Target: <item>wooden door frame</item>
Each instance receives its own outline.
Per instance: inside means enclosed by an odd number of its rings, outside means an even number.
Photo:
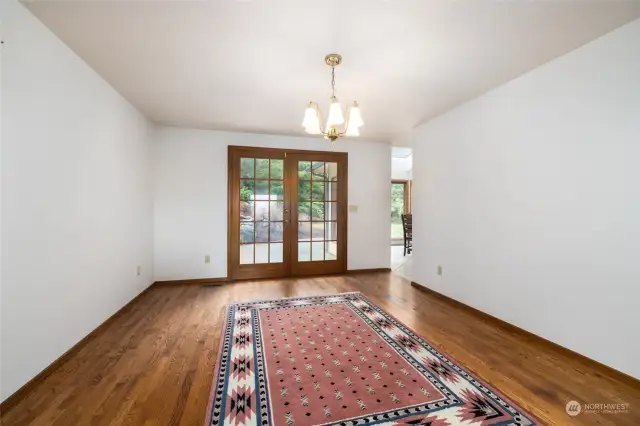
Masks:
[[[291,276],[298,276],[321,275],[347,272],[348,242],[348,154],[343,152],[321,151],[288,151],[286,152],[295,156],[300,155],[305,156],[304,161],[312,161],[333,162],[338,163],[338,200],[338,209],[337,218],[338,228],[337,232],[338,252],[338,261],[322,261],[296,262],[298,253],[295,249],[298,245],[297,237],[294,239],[296,244],[291,243]],[[291,223],[297,222],[297,215],[298,213],[297,208],[293,211]],[[297,187],[294,187],[296,194],[292,194],[290,198],[292,202],[298,201],[297,194]],[[297,165],[295,169],[297,174]]]
[[[340,267],[339,273],[347,273],[348,259],[348,153],[342,152],[289,149],[242,146],[228,145],[227,184],[227,276],[230,281],[249,279],[273,278],[326,274],[325,270],[321,268],[310,271],[293,273],[291,259],[293,255],[291,248],[292,244],[286,242],[288,238],[297,240],[297,228],[293,230],[292,211],[292,191],[298,190],[292,186],[293,176],[287,175],[286,158],[287,154],[300,154],[310,156],[319,156],[333,158],[334,160],[321,160],[329,162],[338,162],[341,166],[338,172],[341,177],[342,184],[339,189],[338,196],[339,205],[338,222],[343,226],[338,226],[338,241],[339,249],[343,256],[338,256]],[[234,266],[239,263],[239,254],[234,251],[234,241],[239,241],[239,230],[234,227],[236,220],[232,219],[235,212],[235,197],[239,190],[240,182],[233,178],[233,170],[234,158],[244,156],[252,158],[284,158],[283,179],[285,191],[284,196],[284,209],[289,210],[289,217],[284,216],[283,235],[283,262],[286,266],[281,272],[274,270],[259,278],[252,277],[235,270]],[[281,265],[279,264],[259,264],[263,265]],[[290,236],[295,234],[295,238]]]
[[[244,146],[228,146],[228,167],[227,227],[227,276],[229,280],[251,279],[255,277],[256,264],[263,271],[259,278],[274,278],[283,276],[287,273],[284,260],[288,254],[289,247],[285,239],[288,226],[287,222],[283,222],[283,263],[275,263],[252,264],[236,268],[233,267],[239,264],[239,251],[234,250],[233,241],[236,241],[239,249],[240,227],[239,212],[236,205],[234,197],[239,195],[240,189],[240,180],[235,178],[233,166],[235,160],[244,157],[252,158],[285,159],[285,153],[274,149]],[[284,209],[289,209],[285,202]],[[234,222],[233,217],[239,218]],[[239,225],[234,228],[234,224]],[[285,178],[283,174],[283,183]]]
[[[404,189],[404,205],[405,209],[404,214],[411,214],[411,180],[398,179],[394,179],[390,182],[393,184],[404,184],[405,188]]]

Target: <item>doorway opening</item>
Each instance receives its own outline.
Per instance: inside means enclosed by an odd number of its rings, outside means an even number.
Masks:
[[[391,267],[393,272],[406,278],[411,278],[412,224],[411,216],[412,208],[412,148],[393,147],[391,154],[391,207],[391,228],[390,232],[391,252]]]

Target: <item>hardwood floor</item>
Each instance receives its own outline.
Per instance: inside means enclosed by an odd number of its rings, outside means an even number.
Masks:
[[[42,382],[23,401],[1,416],[3,425],[49,425],[64,426],[87,425],[202,425],[204,418],[220,336],[224,304],[235,301],[326,294],[337,292],[360,291],[385,310],[399,319],[545,423],[555,425],[640,425],[640,384],[622,380],[616,375],[604,375],[590,363],[581,361],[531,339],[486,322],[472,314],[412,287],[409,281],[388,272],[342,276],[233,283],[214,286],[184,285],[156,286],[146,293],[100,334]],[[565,404],[571,400],[592,403],[629,403],[630,409],[628,414],[581,414],[573,419],[565,413]]]

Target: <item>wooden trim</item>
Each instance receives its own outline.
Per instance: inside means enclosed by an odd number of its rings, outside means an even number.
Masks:
[[[35,376],[0,403],[0,413],[5,413],[17,405],[28,396],[29,392],[39,385],[56,370],[69,360],[83,348],[90,341],[98,337],[118,318],[128,311],[135,302],[152,289],[155,284],[154,282],[141,292],[116,312],[99,325],[92,331],[60,356]]]
[[[235,221],[233,224],[231,219],[234,212],[233,206],[234,202],[234,197],[233,193],[235,189],[233,170],[234,159],[235,155],[234,152],[237,147],[233,148],[230,146],[228,147],[227,174],[228,187],[227,192],[227,268],[227,277],[232,278],[233,276],[233,264],[237,261],[233,249],[234,245],[232,242],[232,238],[236,238],[236,234],[233,228]]]
[[[217,283],[221,284],[229,281],[228,277],[220,277],[216,278],[204,278],[190,279],[174,280],[156,281],[153,285],[163,286],[166,285],[191,285],[212,284]]]
[[[598,370],[604,376],[612,376],[630,386],[636,388],[640,388],[640,380],[620,371],[599,362],[558,344],[498,318],[452,298],[434,290],[419,284],[411,280],[411,285],[419,290],[424,292],[471,314],[479,317],[483,320],[514,334],[520,335],[527,340],[532,340],[547,347],[547,349],[560,352],[574,361],[585,364]]]
[[[277,148],[263,147],[243,146],[229,145],[229,149],[240,152],[245,151],[261,150],[265,152],[285,152],[288,154],[307,154],[336,155],[347,154],[347,152],[337,151],[306,150],[295,149]]]
[[[391,268],[371,268],[369,269],[355,269],[347,270],[346,274],[351,274],[370,273],[378,273],[391,272]]]

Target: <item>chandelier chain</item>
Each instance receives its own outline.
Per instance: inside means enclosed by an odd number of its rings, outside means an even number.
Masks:
[[[332,98],[335,98],[335,68],[336,67],[332,66]]]

